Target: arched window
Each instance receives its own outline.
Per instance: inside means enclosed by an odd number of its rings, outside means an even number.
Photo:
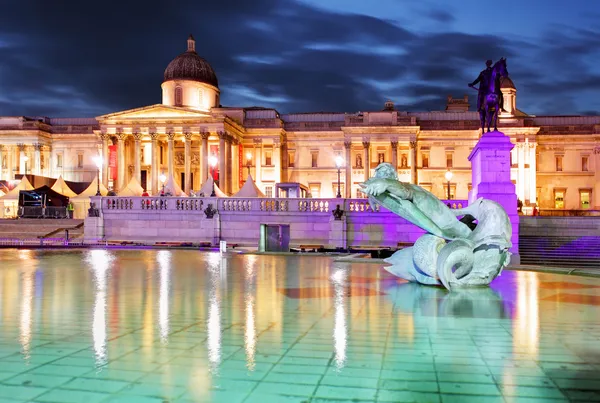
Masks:
[[[182,89],[181,87],[176,87],[175,90],[175,105],[178,106],[182,106],[183,102],[183,98]]]

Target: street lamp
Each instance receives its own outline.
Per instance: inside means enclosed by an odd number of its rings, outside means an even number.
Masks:
[[[212,191],[210,196],[212,197],[216,197],[215,188],[215,187],[214,183],[218,181],[215,180],[215,170],[216,166],[218,163],[218,159],[215,155],[211,155],[209,158],[209,164],[211,165],[213,174],[213,184]]]
[[[23,158],[24,163],[25,167],[25,175],[27,175],[27,163],[29,158],[26,154]]]
[[[246,155],[247,160],[248,176],[250,175],[251,164],[252,154],[251,152],[247,152]]]
[[[447,192],[448,200],[452,200],[451,199],[450,182],[453,176],[453,173],[449,170],[445,173],[445,177],[447,181]]]
[[[97,191],[96,196],[101,196],[100,185],[100,174],[101,168],[103,164],[103,160],[102,156],[98,155],[92,158],[94,162],[97,167]]]
[[[164,197],[165,193],[165,189],[166,175],[163,173],[160,174],[159,179],[162,185],[162,194]]]
[[[344,163],[344,159],[339,155],[335,158],[335,163],[337,167],[338,183],[337,196],[335,197],[340,198],[341,198],[341,177],[340,179],[341,171],[341,167],[342,167]]]

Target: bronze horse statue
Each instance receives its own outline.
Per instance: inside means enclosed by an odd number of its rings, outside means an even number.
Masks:
[[[505,58],[501,58],[487,71],[482,72],[476,82],[480,82],[478,102],[478,110],[480,117],[482,132],[484,132],[487,123],[487,132],[490,132],[490,127],[493,121],[494,130],[497,131],[497,124],[499,111],[502,106],[500,100],[502,98],[501,87],[501,79],[509,76]],[[473,83],[468,85],[476,89]]]

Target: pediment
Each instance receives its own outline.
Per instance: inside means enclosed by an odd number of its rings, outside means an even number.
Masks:
[[[210,116],[210,113],[193,110],[188,108],[174,107],[160,104],[117,112],[101,116],[96,119],[100,121],[115,120],[123,121],[124,120],[153,119],[167,119],[171,120],[197,118],[205,118]]]

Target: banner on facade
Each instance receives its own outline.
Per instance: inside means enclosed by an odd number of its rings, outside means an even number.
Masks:
[[[117,152],[117,145],[112,145],[108,146],[109,155],[109,159],[108,164],[110,172],[109,173],[109,177],[114,181],[118,180],[117,179],[118,173]]]
[[[218,161],[215,167],[213,169],[213,167],[209,165],[209,170],[212,177],[214,181],[218,181],[219,179],[219,172],[220,158],[224,158],[224,156],[219,155],[219,146],[217,145],[210,145],[209,156],[209,158],[213,156],[217,157]]]

